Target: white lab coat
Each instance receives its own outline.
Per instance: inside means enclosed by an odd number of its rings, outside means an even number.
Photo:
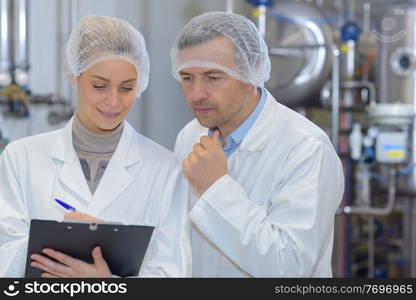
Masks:
[[[307,119],[279,103],[268,92],[266,105],[239,147],[228,159],[228,174],[220,178],[200,197],[191,189],[191,204],[190,217],[192,224],[192,234],[191,238],[193,259],[193,277],[332,277],[331,260],[333,241],[335,212],[341,200],[344,187],[344,181],[341,163],[325,133]],[[182,160],[186,158],[202,135],[206,135],[208,131],[195,119],[186,125],[178,135],[174,152]]]
[[[20,139],[8,145],[0,157],[0,277],[20,277],[24,275],[30,220],[35,218],[61,221],[67,211],[54,202],[54,198],[61,199],[81,211],[106,221],[128,224],[159,226],[154,232],[140,272],[141,276],[190,276],[190,247],[186,225],[187,219],[186,182],[181,172],[181,165],[171,152],[139,134],[126,122],[118,145],[93,196],[90,192],[72,142],[72,119],[64,129]]]

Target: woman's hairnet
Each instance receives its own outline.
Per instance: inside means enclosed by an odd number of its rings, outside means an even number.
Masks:
[[[109,17],[92,15],[83,17],[72,31],[67,44],[65,64],[70,74],[76,77],[96,63],[109,59],[119,59],[127,61],[135,66],[137,73],[137,94],[139,97],[146,88],[148,84],[150,67],[149,58],[144,39],[141,33],[126,21],[120,19]]]
[[[193,18],[181,31],[178,35],[171,50],[172,70],[173,76],[180,81],[179,71],[188,67],[208,67],[218,69],[243,82],[250,83],[258,87],[263,87],[265,82],[270,78],[270,62],[267,45],[254,24],[247,18],[237,14],[222,12],[208,12]]]

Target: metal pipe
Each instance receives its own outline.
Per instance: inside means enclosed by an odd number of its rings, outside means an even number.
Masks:
[[[353,89],[356,88],[367,88],[370,94],[370,106],[373,107],[376,105],[376,90],[375,86],[372,82],[368,81],[344,81],[346,82],[341,82],[341,88]]]
[[[65,81],[66,78],[63,75],[64,47],[65,41],[69,36],[72,28],[76,25],[78,18],[78,0],[69,0],[67,1],[58,1],[56,10],[57,12],[57,45],[56,68],[56,97],[52,97],[50,100],[56,103],[60,103],[64,102],[62,109],[50,111],[48,115],[48,120],[50,124],[56,124],[69,119],[73,116],[76,99],[76,88],[71,80]],[[44,99],[39,100],[44,102]]]
[[[332,46],[330,45],[322,44],[318,44],[316,45],[298,45],[294,46],[274,47],[269,49],[269,55],[280,56],[292,56],[303,57],[305,54],[305,50],[309,49],[322,48],[329,48]]]
[[[57,97],[62,97],[62,89],[63,73],[62,66],[64,58],[63,53],[64,53],[63,46],[63,24],[62,1],[56,1],[56,64],[55,73],[56,71],[55,78],[55,89]]]
[[[72,28],[76,25],[78,18],[78,0],[72,0],[70,1],[70,5],[69,24],[69,30],[71,31]],[[68,114],[71,114],[75,105],[76,99],[75,100],[76,91],[75,87],[70,81],[69,84],[69,96],[68,94],[69,100],[69,105],[67,111],[64,113]]]
[[[344,81],[339,83],[339,88],[342,89],[352,89],[359,88],[363,90],[366,90],[369,94],[370,99],[369,102],[370,108],[374,108],[376,105],[376,90],[375,86],[372,82],[368,81]],[[331,91],[332,81],[328,81],[324,86],[322,89],[321,94],[321,100],[323,101],[324,105],[329,105],[330,95],[331,97]]]
[[[229,13],[233,13],[234,11],[234,0],[227,0],[226,3],[226,12]]]
[[[411,263],[410,277],[415,278],[416,276],[416,199],[412,198],[414,199],[409,200],[412,201],[412,208],[411,213],[412,211],[411,224],[411,231],[412,235],[410,240],[411,245],[410,250],[411,250],[410,255],[411,255],[410,259]]]
[[[15,67],[24,69],[28,67],[28,9],[28,5],[27,0],[14,0],[13,4],[14,6],[14,28],[13,26],[14,34],[14,55]]]
[[[337,152],[339,151],[339,93],[340,59],[340,51],[335,43],[332,47],[333,64],[332,67],[332,102],[331,121],[332,129],[331,136],[331,140],[334,147]]]
[[[363,4],[363,33],[368,33],[370,32],[370,28],[371,10],[371,4],[367,2]]]
[[[383,216],[390,214],[393,210],[395,201],[396,191],[396,177],[397,171],[395,167],[391,167],[389,173],[388,199],[387,205],[381,208],[371,207],[351,206],[347,206],[338,208],[337,213],[356,214],[365,214]]]
[[[11,3],[13,3],[13,59],[14,78],[16,83],[22,86],[28,86],[28,75],[29,63],[28,58],[29,54],[28,41],[28,4],[27,0],[15,0]]]
[[[263,38],[265,38],[266,32],[266,12],[267,8],[266,5],[260,5],[256,8],[258,8],[258,14],[259,12],[258,21],[258,28],[260,33]]]
[[[0,0],[0,72],[1,76],[0,85],[6,85],[10,84],[11,80],[10,72],[11,70],[11,47],[12,45],[10,41],[11,37],[11,0]]]
[[[368,224],[369,228],[368,237],[368,278],[372,278],[374,277],[375,263],[375,254],[374,256],[375,249],[375,242],[374,238],[375,232],[374,220],[374,216],[370,215],[368,218]]]

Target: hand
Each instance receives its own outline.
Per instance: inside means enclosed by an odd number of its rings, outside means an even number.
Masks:
[[[78,259],[73,258],[63,253],[47,248],[42,250],[43,253],[56,260],[57,262],[38,254],[31,255],[32,262],[30,266],[46,271],[40,276],[46,278],[68,278],[72,277],[77,278],[109,278],[113,276],[107,264],[102,255],[100,247],[96,246],[92,252],[94,263],[90,264]]]
[[[74,220],[92,221],[99,222],[103,220],[94,217],[87,214],[82,213],[78,212],[71,212],[65,214],[64,219],[65,221]]]
[[[207,136],[202,136],[199,143],[194,145],[193,151],[189,154],[188,158],[183,161],[183,170],[189,182],[198,193],[202,194],[214,183],[220,178],[228,173],[227,158],[218,140],[219,134],[218,130],[215,130],[211,137]]]

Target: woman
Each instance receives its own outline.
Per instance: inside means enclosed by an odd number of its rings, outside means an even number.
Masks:
[[[66,211],[53,200],[60,199],[85,214],[69,214],[66,218],[84,219],[90,216],[107,221],[128,224],[157,226],[150,243],[140,273],[144,276],[188,276],[190,251],[187,238],[185,181],[181,177],[180,165],[172,153],[136,132],[125,120],[136,98],[140,96],[147,86],[149,75],[149,60],[143,36],[127,22],[119,19],[99,16],[88,16],[81,19],[69,38],[66,54],[66,65],[76,84],[78,92],[78,106],[75,114],[64,129],[24,138],[8,145],[0,157],[0,257],[0,277],[20,277],[24,274],[30,219],[62,220]],[[48,248],[45,253],[61,262],[61,264],[37,255],[32,256],[32,265],[43,270],[43,277],[108,277],[112,275],[98,247],[93,250],[94,265],[66,257]]]

